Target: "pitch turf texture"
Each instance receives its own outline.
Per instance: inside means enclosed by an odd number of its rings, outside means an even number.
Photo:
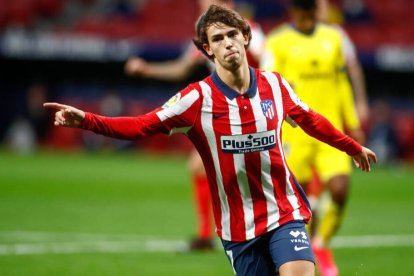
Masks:
[[[213,252],[201,253],[179,252],[185,241],[193,236],[195,230],[192,191],[184,157],[170,156],[155,156],[132,153],[127,154],[43,153],[27,156],[17,156],[1,151],[0,159],[0,275],[205,275],[232,275],[232,270],[221,248]],[[334,244],[334,252],[342,275],[414,275],[414,169],[405,166],[385,167],[374,166],[372,174],[355,172],[346,219]]]

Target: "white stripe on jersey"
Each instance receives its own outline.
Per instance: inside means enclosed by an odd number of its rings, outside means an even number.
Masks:
[[[279,215],[279,211],[277,203],[274,194],[274,187],[272,181],[270,170],[270,165],[271,163],[270,158],[269,151],[260,151],[261,167],[261,179],[264,195],[266,199],[268,216],[267,230],[275,229],[278,225]],[[256,96],[250,99],[256,123],[257,132],[262,132],[267,131],[267,126],[266,119],[261,109],[260,103],[261,99],[258,91],[256,91]]]
[[[254,211],[252,198],[250,193],[250,189],[247,175],[245,163],[245,154],[233,154],[234,164],[238,184],[243,204],[243,208],[245,219],[246,239],[251,239],[255,237]],[[241,120],[239,110],[236,99],[231,100],[226,97],[229,109],[229,114],[231,130],[231,135],[242,135]]]
[[[198,83],[202,89],[203,97],[202,109],[201,118],[201,122],[202,128],[208,142],[210,148],[211,154],[215,168],[216,174],[216,180],[220,199],[222,218],[221,216],[222,235],[222,239],[227,240],[231,240],[230,221],[230,212],[226,193],[225,192],[221,173],[215,134],[213,130],[212,122],[213,118],[211,88],[204,82],[202,81]]]
[[[262,74],[266,77],[272,89],[273,94],[276,105],[276,110],[278,118],[277,135],[275,136],[279,139],[278,142],[279,149],[285,169],[286,177],[286,195],[290,203],[294,210],[292,214],[295,220],[300,220],[304,218],[300,214],[298,200],[294,193],[293,187],[290,181],[290,173],[288,168],[286,164],[283,150],[282,146],[282,142],[280,139],[281,135],[280,135],[283,118],[283,112],[284,114],[283,105],[282,93],[281,91],[279,82],[276,76],[269,72],[263,72]],[[292,89],[292,95],[290,91],[289,93],[293,101],[295,98],[291,95],[296,96],[296,98],[299,104],[300,102],[299,98],[294,94]]]
[[[156,112],[156,114],[162,122],[163,121],[164,121],[175,116],[180,115],[189,109],[196,100],[200,97],[198,92],[196,90],[192,90],[178,101],[178,102],[173,105],[169,107]],[[172,131],[174,132],[179,132],[176,130],[181,130],[182,132],[186,132],[190,129],[188,127],[186,128],[176,129]]]

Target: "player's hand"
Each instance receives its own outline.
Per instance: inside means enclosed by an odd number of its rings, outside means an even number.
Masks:
[[[50,108],[58,110],[55,114],[55,119],[54,124],[57,126],[71,127],[74,128],[80,127],[82,121],[85,117],[85,112],[81,110],[74,108],[74,107],[58,103],[45,103],[42,105],[46,108]]]
[[[359,154],[352,156],[355,165],[363,171],[365,171],[369,172],[370,170],[370,161],[373,161],[375,164],[377,161],[376,154],[371,150],[367,148],[363,147],[362,146],[362,150]]]
[[[145,75],[145,73],[147,66],[148,63],[144,60],[140,58],[136,57],[131,57],[133,58],[129,58],[125,64],[124,69],[126,74],[132,76],[140,76]]]

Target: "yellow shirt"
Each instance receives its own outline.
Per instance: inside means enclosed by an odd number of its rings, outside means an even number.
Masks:
[[[345,59],[342,48],[342,38],[340,33],[335,28],[325,24],[318,23],[311,34],[304,34],[298,31],[290,24],[285,24],[270,33],[265,44],[265,52],[262,62],[262,68],[266,70],[275,71],[279,72],[291,85],[299,97],[313,109],[326,117],[340,130],[344,130],[344,123],[349,122],[346,127],[353,128],[358,125],[355,112],[351,112],[347,109],[355,110],[353,100],[352,92],[345,74],[343,70],[345,66]],[[342,83],[345,80],[346,84]]]

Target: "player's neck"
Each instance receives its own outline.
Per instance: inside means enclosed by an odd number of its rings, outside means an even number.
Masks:
[[[221,66],[216,66],[216,70],[218,75],[223,82],[231,88],[240,93],[240,94],[244,94],[248,89],[250,85],[250,73],[248,64],[246,63],[240,66],[236,69],[234,70],[230,70],[226,69]]]

